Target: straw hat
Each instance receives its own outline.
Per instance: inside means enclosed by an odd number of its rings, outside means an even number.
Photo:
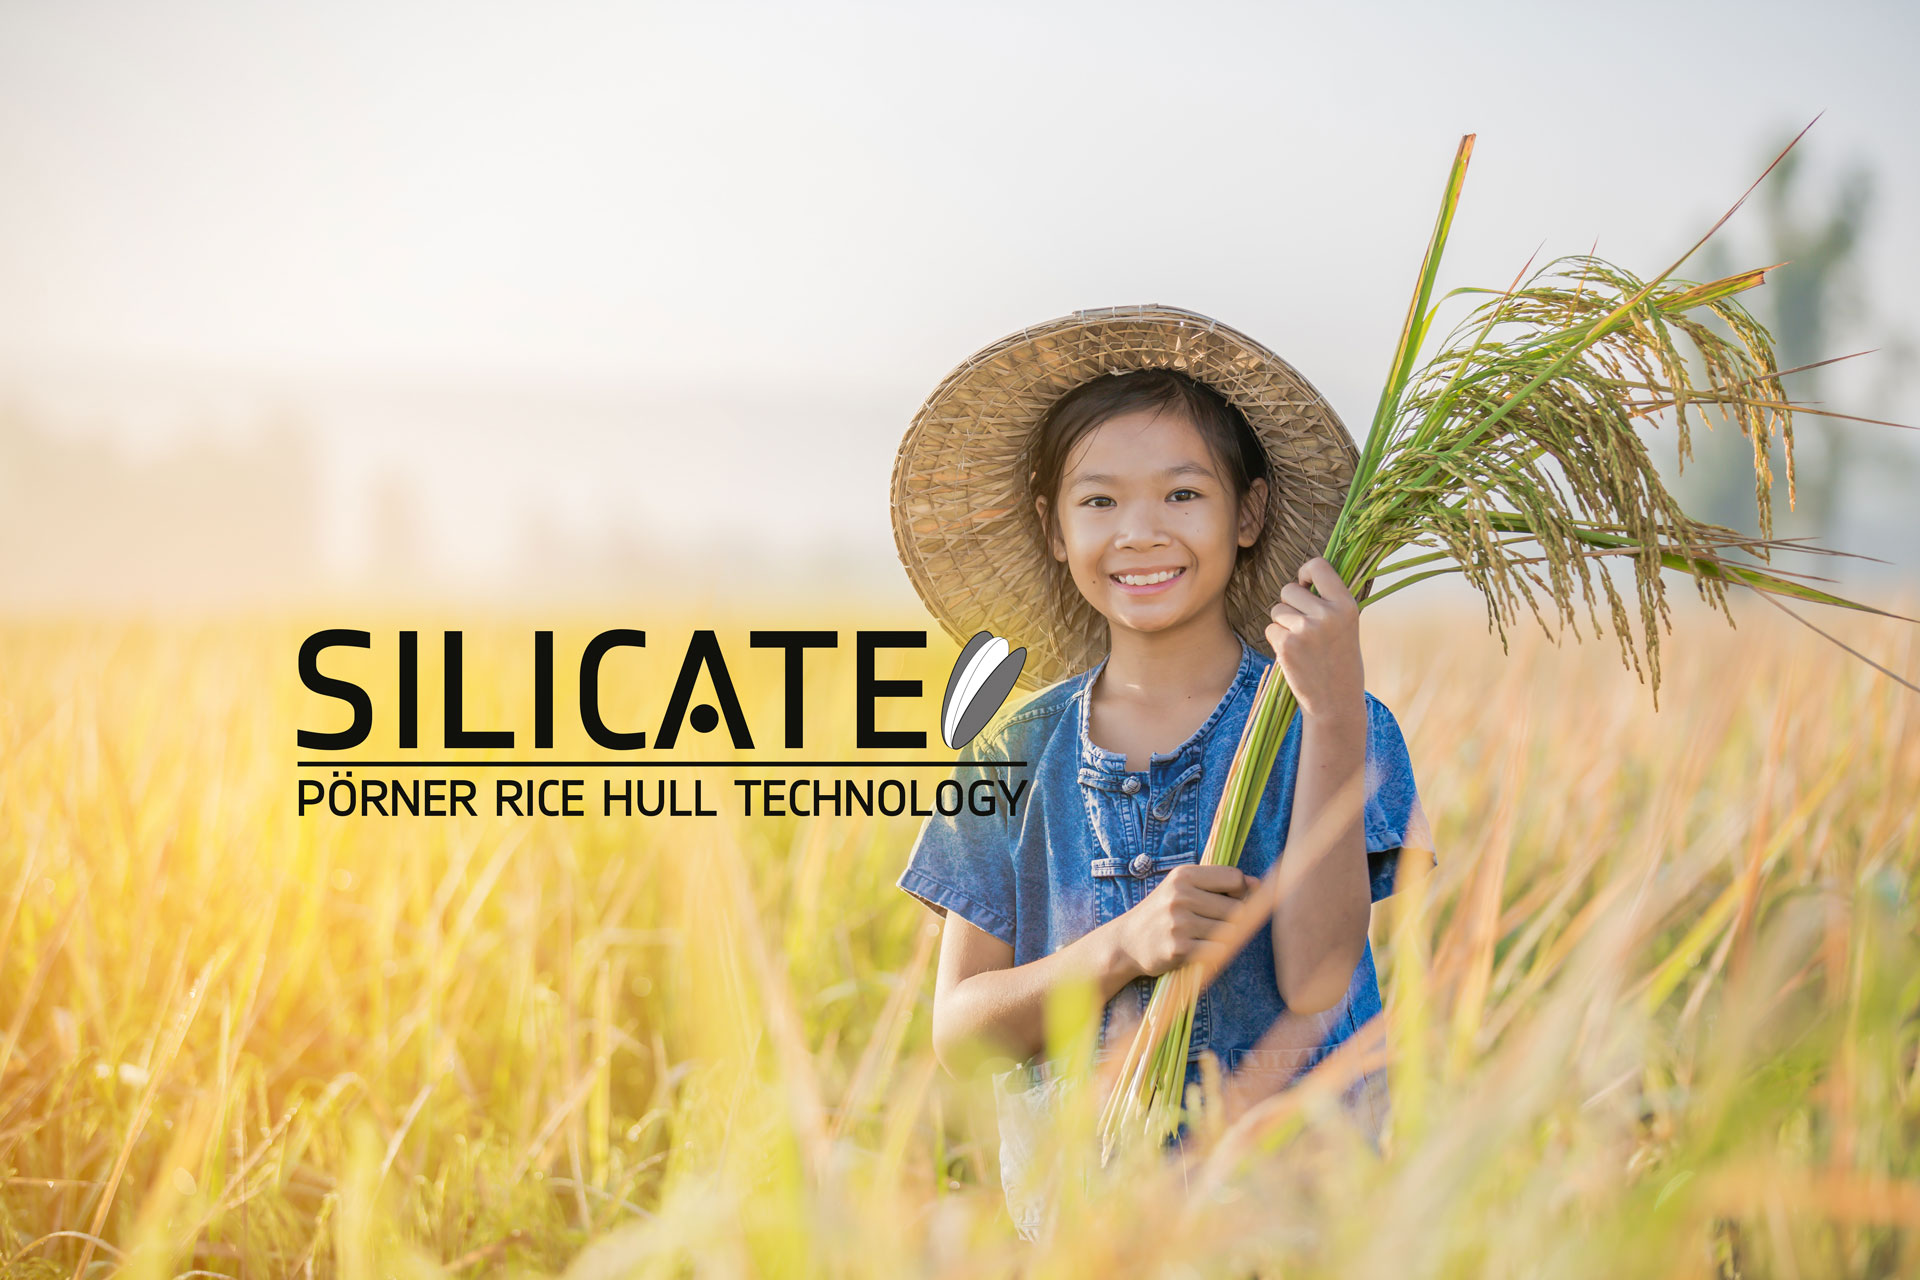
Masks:
[[[1228,619],[1247,643],[1271,657],[1264,635],[1272,605],[1303,562],[1323,553],[1359,456],[1350,434],[1318,391],[1286,361],[1239,331],[1192,311],[1154,304],[1085,310],[1019,331],[974,354],[945,378],[917,412],[897,451],[890,492],[897,551],[921,600],[956,643],[985,629],[1029,650],[1019,687],[1037,688],[1093,666],[1108,650],[1108,623],[1089,605],[1048,550],[1028,487],[1030,437],[1050,406],[1066,392],[1103,375],[1167,366],[1206,383],[1243,411],[1264,449],[1270,469],[1268,509],[1262,537],[1228,584]]]

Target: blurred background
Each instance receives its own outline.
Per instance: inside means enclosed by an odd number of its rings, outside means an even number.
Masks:
[[[10,3],[0,17],[0,609],[13,613],[249,609],[341,599],[450,602],[854,595],[917,610],[891,544],[886,486],[901,431],[949,368],[1007,332],[1078,308],[1149,301],[1189,306],[1251,333],[1296,363],[1356,430],[1369,419],[1456,140],[1480,135],[1442,285],[1504,285],[1531,256],[1589,251],[1650,275],[1694,242],[1808,120],[1826,114],[1685,276],[1786,261],[1752,302],[1790,366],[1873,347],[1877,354],[1795,378],[1795,396],[1866,417],[1920,423],[1920,243],[1920,97],[1910,87],[1920,10],[1891,4],[1398,5],[622,6],[385,3],[374,5]],[[1920,568],[1920,432],[1802,418],[1800,509],[1777,529],[1889,562],[1848,568],[1906,586]],[[1681,491],[1701,515],[1752,527],[1751,479],[1738,440],[1702,439]]]
[[[909,817],[298,819],[295,730],[342,723],[295,675],[299,638],[320,626],[367,627],[374,646],[327,667],[397,706],[393,630],[463,629],[469,727],[529,726],[528,631],[558,631],[560,708],[584,637],[615,625],[656,631],[602,703],[609,725],[651,727],[688,631],[716,627],[763,749],[785,694],[775,659],[746,660],[748,627],[932,627],[894,556],[887,487],[901,432],[952,367],[1009,332],[1080,308],[1157,301],[1210,314],[1282,352],[1357,430],[1370,420],[1459,137],[1479,136],[1441,285],[1504,287],[1529,259],[1590,252],[1651,276],[1693,244],[1810,119],[1820,121],[1684,275],[1784,263],[1751,298],[1788,367],[1874,347],[1875,355],[1798,375],[1793,393],[1856,416],[1920,423],[1919,8],[1840,3],[935,5],[0,2],[0,1174],[0,1273],[525,1275],[654,1269],[741,1275],[1242,1274],[1283,1255],[1288,1275],[1920,1276],[1919,718],[1907,691],[1761,604],[1670,647],[1658,714],[1608,640],[1554,650],[1523,622],[1508,655],[1481,633],[1481,604],[1429,582],[1366,635],[1367,683],[1405,727],[1439,862],[1369,916],[1392,1042],[1392,1148],[1380,1162],[1312,1100],[1262,1120],[1239,1174],[1116,1184],[1041,1258],[1011,1252],[991,1097],[940,1072],[928,1023],[938,928],[895,884],[918,822]],[[1920,431],[1805,417],[1798,506],[1775,530],[1855,553],[1847,595],[1920,616]],[[1698,515],[1753,528],[1751,464],[1740,440],[1703,436],[1679,489]],[[809,744],[855,741],[852,645],[807,663]],[[1920,682],[1920,625],[1808,609],[1871,663]],[[953,656],[937,633],[889,670],[936,692]],[[433,745],[446,685],[427,677],[421,718]]]

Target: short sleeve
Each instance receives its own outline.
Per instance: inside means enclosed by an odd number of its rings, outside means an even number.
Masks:
[[[1418,794],[1410,754],[1396,719],[1385,705],[1368,693],[1369,737],[1367,752],[1367,797],[1364,823],[1369,872],[1371,902],[1392,895],[1402,849],[1425,850],[1432,866],[1437,867],[1437,856]]]
[[[1008,824],[1000,803],[991,804],[989,812],[977,812],[971,802],[976,784],[984,781],[996,787],[1006,782],[1008,771],[980,761],[1007,759],[1000,736],[983,733],[965,747],[948,780],[958,783],[964,802],[953,815],[936,811],[925,819],[896,885],[942,916],[950,911],[1011,946],[1015,945],[1015,880]]]

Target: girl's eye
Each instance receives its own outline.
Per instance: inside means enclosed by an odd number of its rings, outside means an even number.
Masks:
[[[1083,506],[1097,506],[1102,504],[1111,505],[1112,499],[1102,495],[1095,495],[1084,500],[1081,504]]]
[[[1187,495],[1188,499],[1196,499],[1201,496],[1198,492],[1189,488],[1182,488],[1169,495],[1171,499],[1180,500],[1182,495]]]

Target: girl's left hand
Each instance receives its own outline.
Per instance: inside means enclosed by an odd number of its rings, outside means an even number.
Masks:
[[[1269,611],[1273,620],[1264,633],[1276,653],[1276,660],[1305,717],[1365,716],[1363,664],[1359,642],[1359,607],[1333,566],[1321,556],[1302,565],[1297,581],[1282,588],[1280,601]]]

